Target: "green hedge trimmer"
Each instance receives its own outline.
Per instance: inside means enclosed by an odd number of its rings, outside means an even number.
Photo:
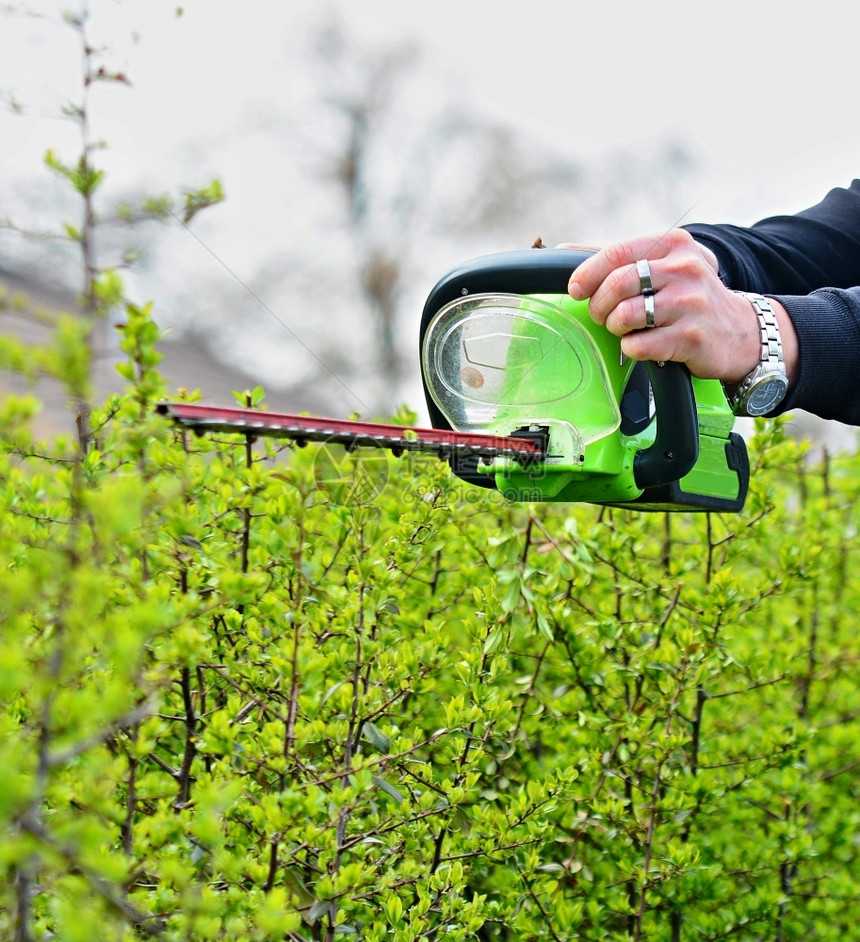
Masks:
[[[202,433],[213,430],[342,444],[349,448],[372,446],[392,450],[429,452],[447,459],[456,475],[474,485],[496,488],[509,500],[589,502],[647,510],[740,511],[750,478],[744,438],[732,431],[734,419],[719,381],[693,379],[683,364],[623,361],[619,339],[590,320],[586,302],[573,301],[566,292],[570,275],[589,253],[572,250],[526,250],[483,256],[452,270],[435,285],[425,305],[420,332],[422,376],[432,428],[427,429],[179,403],[161,403],[157,410],[181,425]]]

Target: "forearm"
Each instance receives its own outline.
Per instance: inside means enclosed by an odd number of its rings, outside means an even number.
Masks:
[[[719,275],[724,284],[733,289],[760,293],[772,297],[782,335],[787,371],[793,387],[778,411],[800,408],[823,417],[860,425],[860,264],[860,181],[855,181],[849,188],[832,190],[821,203],[793,216],[772,217],[746,229],[734,226],[694,225],[685,227],[696,240],[714,254],[719,265]]]
[[[798,408],[860,426],[860,179],[849,188],[832,190],[819,205],[792,216],[771,217],[747,229],[726,225],[695,225],[609,244],[581,263],[573,273],[568,288],[573,299],[587,299],[592,319],[620,338],[622,352],[633,359],[684,362],[694,376],[719,379],[737,387],[762,361],[762,337],[757,314],[742,293],[769,296],[781,333],[789,394],[777,411]],[[639,265],[647,261],[649,291],[646,296]]]

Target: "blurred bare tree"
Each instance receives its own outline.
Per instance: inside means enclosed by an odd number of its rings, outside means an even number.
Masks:
[[[370,39],[351,31],[332,10],[287,29],[277,60],[256,63],[264,92],[247,77],[247,101],[238,114],[206,134],[175,141],[171,167],[174,172],[223,175],[227,202],[191,234],[179,228],[149,234],[144,257],[128,281],[141,300],[156,299],[156,320],[173,330],[167,340],[198,348],[277,393],[278,407],[309,411],[382,413],[404,401],[420,407],[417,326],[424,298],[443,272],[473,255],[530,246],[539,235],[548,244],[564,240],[594,240],[594,231],[658,209],[658,219],[674,212],[682,179],[693,171],[693,157],[675,143],[605,158],[583,157],[573,136],[567,151],[509,115],[495,113],[456,84],[419,40]],[[241,189],[254,214],[234,210],[234,190]]]
[[[372,410],[390,408],[418,373],[413,341],[424,295],[444,270],[472,255],[528,246],[541,234],[557,240],[586,237],[590,220],[622,213],[624,204],[644,192],[665,209],[680,177],[690,172],[693,158],[673,142],[653,155],[619,155],[611,166],[586,162],[481,109],[440,78],[427,61],[426,53],[415,41],[366,44],[351,35],[341,21],[329,15],[309,33],[298,61],[310,80],[304,108],[281,125],[286,160],[298,163],[316,194],[317,217],[310,228],[326,232],[326,245],[313,236],[291,251],[292,263],[281,266],[280,284],[271,286],[276,296],[299,298],[324,320],[321,326],[305,321],[299,328],[326,364],[337,364],[337,372]],[[271,273],[278,267],[261,258],[261,268]],[[315,380],[331,383],[324,370],[317,370]],[[339,298],[332,306],[332,288]]]

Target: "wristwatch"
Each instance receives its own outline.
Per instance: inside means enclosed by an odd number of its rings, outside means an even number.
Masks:
[[[761,295],[739,292],[750,301],[757,315],[761,334],[761,361],[740,384],[729,398],[731,407],[735,415],[748,416],[760,416],[770,412],[780,403],[787,393],[789,384],[786,372],[780,334],[776,316],[769,300]]]

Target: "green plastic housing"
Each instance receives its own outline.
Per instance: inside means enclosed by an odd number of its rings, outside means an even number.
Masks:
[[[512,501],[583,501],[653,510],[739,510],[743,503],[749,477],[744,441],[732,432],[734,419],[719,381],[692,379],[662,385],[661,401],[655,401],[656,384],[643,379],[643,365],[621,358],[620,340],[592,322],[586,304],[560,294],[497,294],[487,292],[449,300],[430,320],[423,334],[422,357],[425,387],[451,428],[509,435],[528,431],[548,434],[547,460],[527,466],[507,457],[476,468]],[[685,426],[687,458],[673,472],[674,422]],[[649,474],[642,474],[642,456],[656,457],[666,465]],[[653,363],[648,377],[663,380]]]

